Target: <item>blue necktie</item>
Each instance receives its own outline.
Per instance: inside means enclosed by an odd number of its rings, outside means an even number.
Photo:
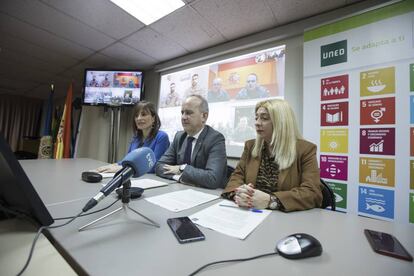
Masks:
[[[195,138],[190,136],[188,136],[187,139],[187,143],[184,155],[184,158],[183,163],[186,164],[190,164],[191,162],[192,147],[192,143]]]

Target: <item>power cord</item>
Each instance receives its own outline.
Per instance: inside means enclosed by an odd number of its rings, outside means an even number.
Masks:
[[[273,253],[268,253],[251,257],[247,258],[233,259],[218,261],[209,263],[199,268],[195,271],[190,274],[189,276],[191,276],[195,275],[205,268],[209,266],[221,263],[236,262],[248,261],[256,259],[263,257],[275,255],[278,255],[278,252],[271,252]]]
[[[117,198],[114,202],[107,206],[98,210],[91,212],[83,214],[82,210],[78,215],[69,217],[64,217],[52,218],[55,220],[61,220],[70,219],[70,220],[62,224],[54,226],[41,226],[38,230],[32,243],[28,258],[27,258],[26,262],[21,270],[17,275],[18,276],[22,275],[27,268],[32,258],[35,246],[40,235],[45,229],[52,229],[61,227],[66,225],[70,223],[76,219],[76,218],[89,215],[100,212],[109,208],[121,199]],[[21,211],[9,209],[0,204],[0,211],[11,214],[11,215],[28,220],[32,223],[36,225],[37,223],[27,214]]]
[[[44,229],[53,229],[61,227],[66,225],[70,223],[76,219],[76,218],[93,214],[107,209],[114,205],[114,204],[121,199],[118,199],[109,205],[105,207],[90,213],[82,214],[83,212],[82,210],[78,215],[70,217],[62,217],[54,218],[54,220],[58,220],[71,219],[65,223],[59,225],[53,226],[41,226],[38,230],[34,239],[32,243],[28,258],[24,266],[21,270],[16,276],[21,276],[28,266],[31,260],[37,240]],[[189,276],[195,275],[207,267],[213,265],[222,263],[235,262],[239,262],[248,261],[256,259],[267,256],[278,255],[278,252],[271,252],[273,253],[268,253],[255,256],[247,258],[233,259],[218,261],[209,263],[199,268],[195,271],[190,274]],[[23,214],[10,209],[8,209],[0,205],[0,209],[4,212],[10,213],[13,215],[20,217],[24,217],[32,222],[34,221],[30,217],[23,213]]]
[[[61,227],[66,225],[70,223],[76,219],[76,218],[80,217],[83,212],[82,210],[78,215],[75,216],[70,220],[65,223],[59,225],[53,226],[41,226],[38,230],[34,239],[32,243],[28,258],[27,259],[25,264],[21,270],[17,275],[18,276],[22,275],[28,266],[31,260],[34,250],[36,243],[39,237],[43,230],[48,229],[53,229]]]
[[[120,200],[120,198],[117,199],[113,202],[107,206],[105,207],[92,212],[86,213],[79,216],[80,217],[86,216],[103,211],[109,208],[114,205],[114,204]],[[74,217],[72,216],[68,216],[70,217],[62,217],[52,218],[55,220],[61,220],[70,219]]]

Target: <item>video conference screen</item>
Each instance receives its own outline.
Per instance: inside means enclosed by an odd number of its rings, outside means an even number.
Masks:
[[[93,70],[87,69],[85,72],[84,96],[83,103],[90,105],[133,105],[139,102],[141,97],[142,79],[142,71],[109,71]]]
[[[254,125],[255,119],[254,108],[257,102],[269,98],[284,98],[285,52],[285,45],[247,54],[205,65],[167,74],[161,76],[159,107],[159,113],[162,124],[162,129],[168,133],[170,140],[174,138],[175,132],[182,130],[181,121],[181,103],[189,94],[200,94],[208,100],[210,110],[207,124],[219,131],[225,136],[227,156],[240,157],[246,140],[255,138],[255,129]]]

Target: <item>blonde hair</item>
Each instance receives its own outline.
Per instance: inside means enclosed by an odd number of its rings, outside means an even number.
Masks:
[[[273,130],[270,148],[271,148],[271,155],[275,157],[274,161],[279,165],[279,169],[282,170],[290,167],[295,160],[296,156],[296,143],[298,139],[302,139],[302,135],[300,134],[294,113],[287,101],[279,99],[273,99],[271,100],[267,100],[256,103],[255,112],[261,107],[265,108],[269,113],[271,121],[273,126]],[[257,157],[263,148],[264,142],[263,138],[257,135],[252,154],[253,157]]]

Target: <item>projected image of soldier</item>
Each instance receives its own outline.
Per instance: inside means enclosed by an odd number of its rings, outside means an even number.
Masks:
[[[170,85],[170,90],[166,97],[165,96],[164,105],[166,107],[180,106],[181,103],[180,98],[177,92],[176,91],[176,85],[173,81]]]
[[[246,85],[246,86],[239,91],[236,97],[236,99],[247,99],[262,98],[269,97],[269,91],[264,87],[258,84],[258,77],[255,73],[251,73],[247,76]]]
[[[124,93],[123,103],[130,104],[132,103],[132,91],[130,90],[126,90]]]
[[[96,79],[96,76],[94,75],[93,74],[92,79],[89,84],[90,87],[98,87],[99,85]]]
[[[254,137],[255,131],[253,127],[249,125],[249,121],[247,116],[243,116],[241,117],[240,117],[234,130],[232,140],[235,142],[242,142],[244,143],[245,141]]]
[[[203,97],[205,97],[205,90],[199,86],[199,76],[196,72],[196,74],[193,74],[191,78],[191,87],[190,87],[185,91],[184,98],[186,98],[190,96],[191,95],[199,95]]]
[[[110,86],[110,82],[108,78],[108,76],[106,73],[104,79],[101,83],[101,86],[104,87],[108,87]]]
[[[229,100],[229,96],[227,92],[222,88],[222,82],[221,78],[215,78],[212,83],[212,89],[208,91],[207,99],[209,103],[216,102],[227,101]]]

